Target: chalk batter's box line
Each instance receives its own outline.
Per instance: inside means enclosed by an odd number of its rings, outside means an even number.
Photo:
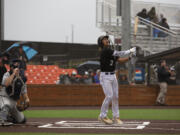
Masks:
[[[106,125],[101,123],[97,121],[59,121],[61,122],[57,122],[54,124],[48,124],[40,126],[37,127],[42,128],[71,128],[76,129],[74,128],[83,129],[144,129],[148,124],[149,126],[150,122],[127,122],[121,125],[113,124],[115,125]],[[81,126],[83,125],[87,125],[88,126]],[[91,123],[89,122],[93,122],[93,124]],[[78,125],[78,124],[82,124],[82,125]],[[97,125],[94,125],[95,124]],[[57,126],[58,125],[60,126]]]
[[[114,124],[108,125],[106,123],[106,125],[103,123],[98,122],[100,123],[86,123],[78,122],[80,123],[76,122],[77,123],[73,122],[68,122],[70,121],[63,123],[59,122],[61,123],[57,122],[56,121],[55,125],[59,125],[66,126],[70,125],[73,126],[73,127],[78,125],[79,126],[87,126],[87,127],[91,126],[104,127],[104,126],[109,127],[118,127],[122,126],[122,127],[126,126],[130,126],[130,127],[134,126],[145,125],[149,125],[149,122],[134,123],[130,124],[128,123],[124,123],[121,125]]]
[[[38,127],[41,128],[55,129],[105,129],[103,130],[110,129],[143,129],[146,127],[144,126],[139,126],[135,128],[131,128],[119,127],[58,127],[50,126],[51,125],[44,127]]]
[[[84,124],[89,124],[87,123],[92,124],[99,124],[102,122],[96,121],[62,121],[58,122],[55,122],[55,124],[67,123],[70,124],[78,124],[76,123],[81,124],[81,123]],[[133,122],[129,122],[125,121],[127,122],[123,122],[123,126],[125,124],[137,124],[135,125],[140,124],[144,124],[145,125],[150,123],[148,122],[135,122],[137,121]]]

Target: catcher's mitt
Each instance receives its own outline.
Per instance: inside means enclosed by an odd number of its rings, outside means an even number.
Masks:
[[[17,108],[20,112],[24,111],[28,108],[29,108],[30,105],[29,102],[19,102],[16,107],[17,107]]]

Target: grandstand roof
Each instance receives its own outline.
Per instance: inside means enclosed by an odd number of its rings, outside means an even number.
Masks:
[[[139,60],[141,62],[156,63],[160,63],[158,62],[162,59],[164,59],[168,62],[172,63],[180,60],[180,47],[176,48],[175,48],[165,51],[151,55],[145,57]]]

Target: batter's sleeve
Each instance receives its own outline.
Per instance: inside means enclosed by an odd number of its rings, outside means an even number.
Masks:
[[[114,56],[122,57],[123,56],[127,55],[131,53],[130,50],[124,51],[120,51],[114,50],[113,55]]]

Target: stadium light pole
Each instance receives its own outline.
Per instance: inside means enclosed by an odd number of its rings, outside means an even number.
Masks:
[[[4,39],[4,0],[0,0],[0,9],[1,7],[0,12],[0,52],[2,52],[2,39]]]
[[[129,0],[121,0],[120,5],[119,5],[121,9],[122,25],[122,50],[127,50],[131,48],[131,1]],[[130,62],[128,62],[128,78],[131,83],[132,80],[132,66]]]
[[[72,36],[71,34],[72,38],[72,43],[74,43],[74,25],[72,23],[71,27],[72,33],[71,32]]]
[[[1,7],[0,12],[0,52],[2,52],[2,40],[4,40],[4,14],[5,10],[4,12],[5,7],[4,9],[5,4],[5,0],[0,0],[0,9]]]

